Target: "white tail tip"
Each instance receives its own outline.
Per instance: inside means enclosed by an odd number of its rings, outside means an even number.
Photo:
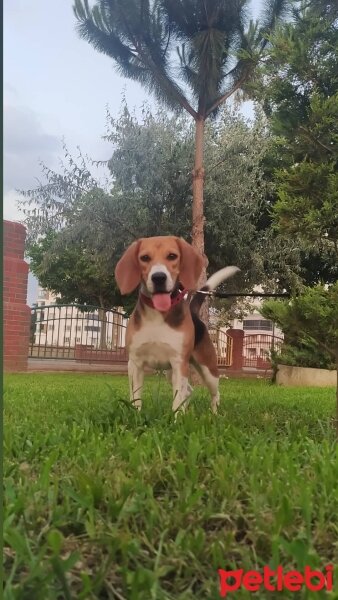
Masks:
[[[237,267],[233,266],[229,266],[219,270],[215,273],[207,280],[206,285],[210,291],[215,290],[221,283],[234,275],[241,270]]]

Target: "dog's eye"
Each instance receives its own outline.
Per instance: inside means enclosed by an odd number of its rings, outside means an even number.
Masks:
[[[174,253],[169,253],[167,257],[167,259],[172,261],[178,258],[178,255]]]
[[[145,254],[145,255],[140,256],[140,260],[143,262],[149,262],[151,259],[149,255]]]

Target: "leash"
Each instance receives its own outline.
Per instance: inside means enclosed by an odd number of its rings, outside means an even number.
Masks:
[[[289,298],[292,296],[288,293],[265,293],[251,292],[253,293],[218,292],[215,290],[210,291],[206,290],[198,290],[193,294],[202,294],[206,296],[219,298],[222,299],[237,297],[243,297],[262,298],[266,297],[277,298]],[[189,292],[186,288],[178,292],[175,296],[171,296],[171,308],[176,305],[183,300],[187,298]],[[154,306],[151,298],[141,293],[141,298],[144,303],[154,309]]]
[[[291,296],[288,292],[283,293],[239,293],[232,292],[228,293],[218,292],[215,289],[214,291],[198,290],[196,293],[219,298],[243,297],[267,297],[286,298],[290,298]]]

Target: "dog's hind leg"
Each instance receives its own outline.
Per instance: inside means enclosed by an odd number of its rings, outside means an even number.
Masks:
[[[202,378],[211,395],[211,410],[216,415],[220,401],[219,390],[219,373],[217,363],[217,356],[212,342],[206,330],[202,341],[204,342],[197,345],[194,350],[192,361],[196,369]]]
[[[204,382],[210,393],[211,397],[211,409],[214,414],[218,413],[217,412],[220,401],[219,388],[219,377],[212,374],[207,366],[203,365],[200,365],[201,373]]]

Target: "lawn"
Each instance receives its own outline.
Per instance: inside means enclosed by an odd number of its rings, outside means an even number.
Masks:
[[[220,599],[217,569],[261,570],[266,565],[302,570],[307,565],[322,569],[329,563],[337,564],[338,534],[338,449],[334,442],[333,421],[335,394],[333,389],[278,388],[262,380],[223,380],[221,386],[221,407],[219,416],[210,415],[207,393],[201,387],[195,390],[189,411],[175,422],[172,416],[169,387],[161,377],[147,379],[143,411],[139,414],[126,403],[128,386],[126,378],[105,375],[61,374],[20,374],[6,376],[4,402],[5,485],[5,569],[7,580],[4,599],[51,600],[67,599],[162,600]],[[270,592],[262,590],[256,595],[240,588],[227,596],[230,600],[278,598],[338,598],[337,592]]]

